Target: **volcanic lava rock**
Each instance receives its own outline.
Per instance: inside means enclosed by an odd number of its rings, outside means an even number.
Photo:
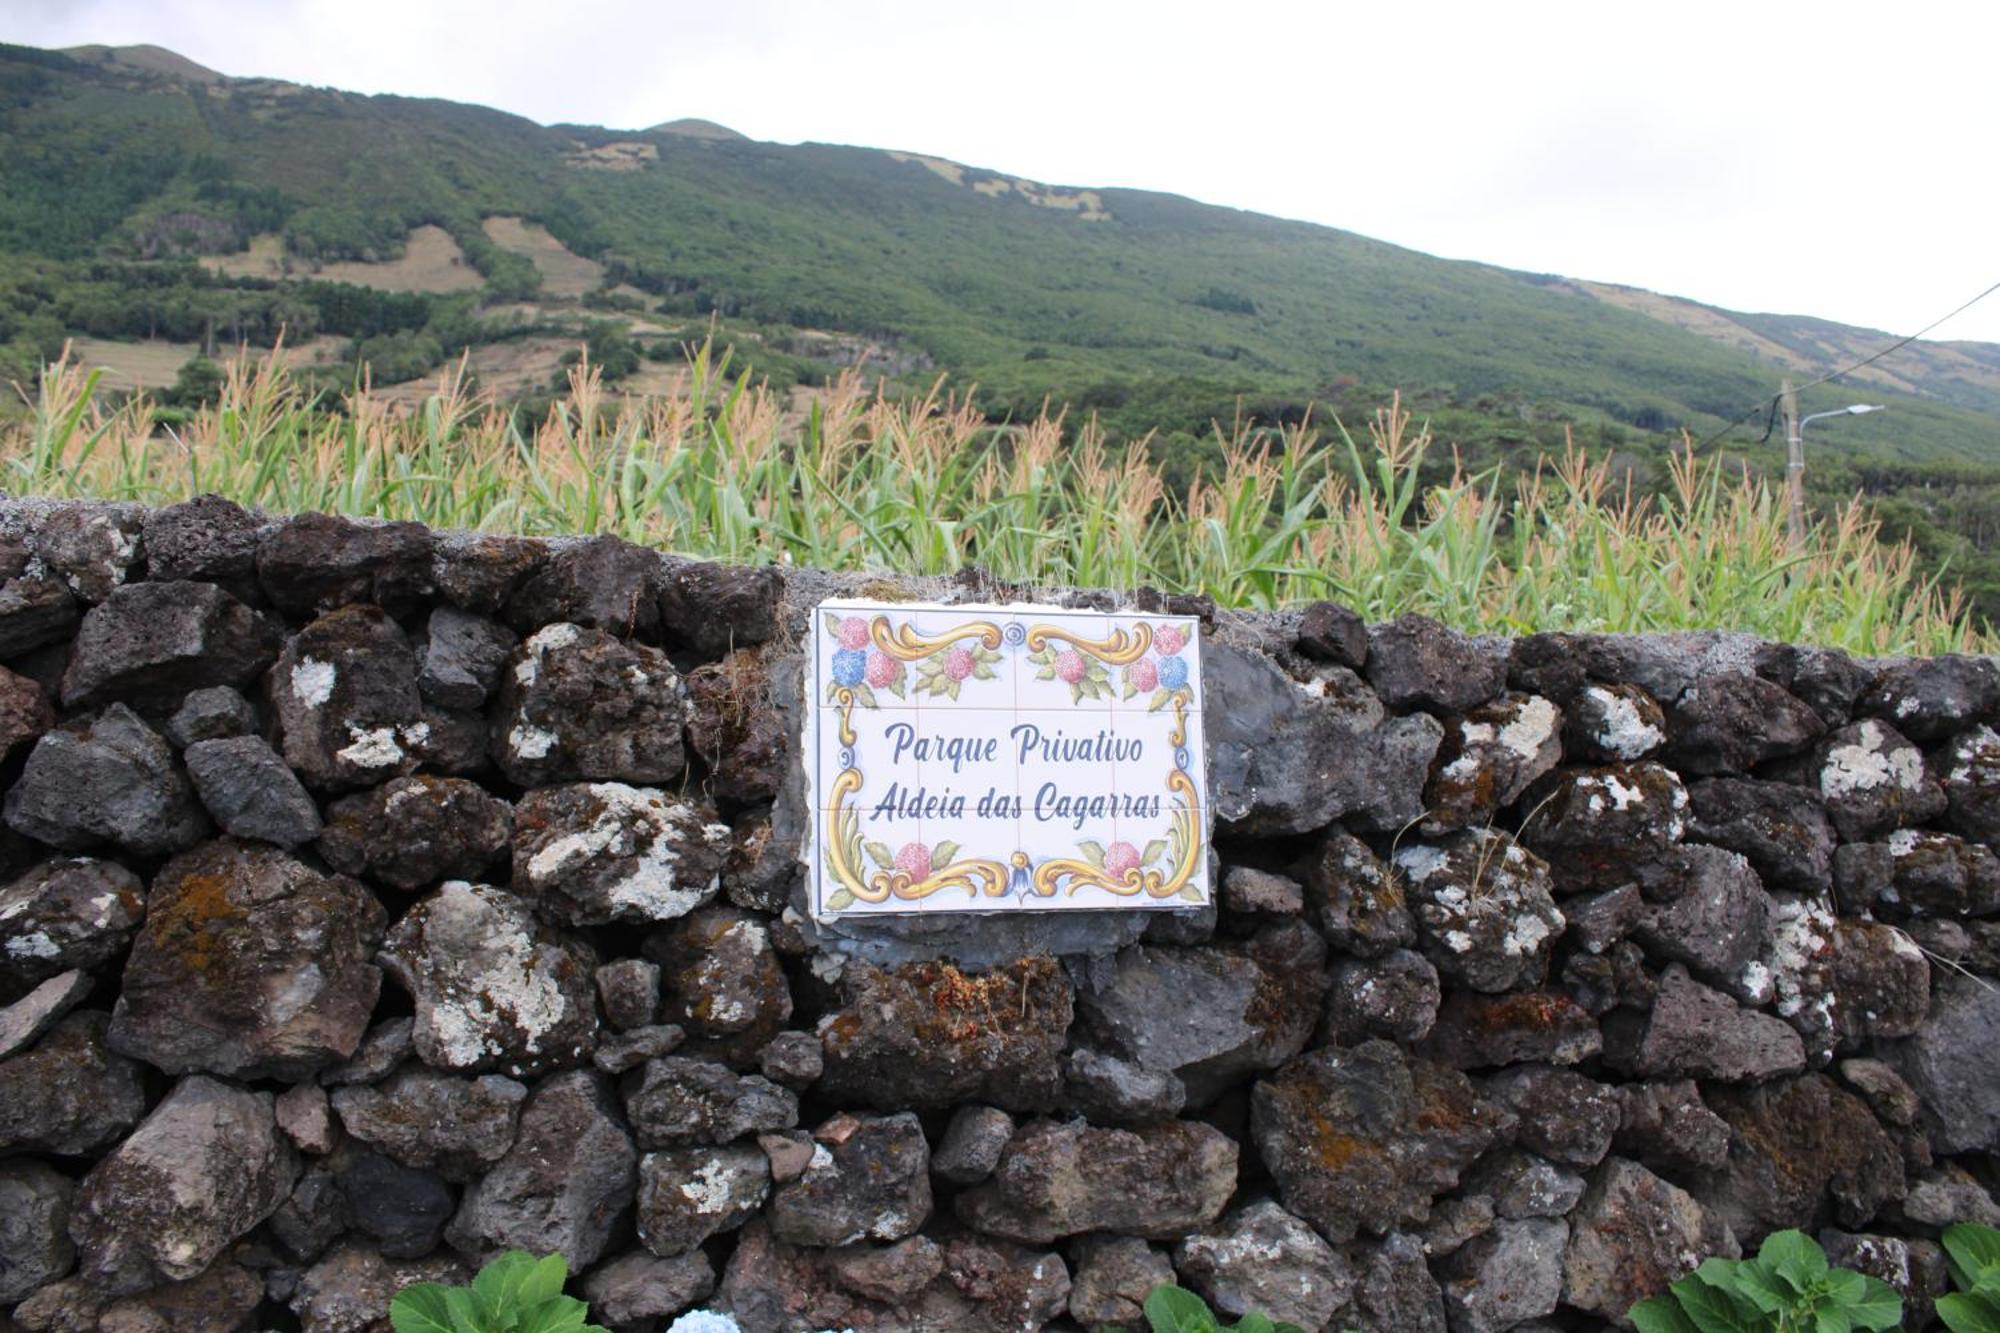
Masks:
[[[69,1014],[31,1048],[0,1062],[0,1150],[36,1151],[67,1155],[87,1155],[109,1146],[140,1120],[146,1109],[143,1069],[137,1062],[114,1053],[105,1045],[106,1014],[86,1009]]]
[[[123,953],[145,913],[144,887],[136,874],[115,862],[88,858],[61,858],[44,862],[0,890],[0,1002],[8,1002],[64,971],[96,969]]]
[[[142,856],[155,857],[185,849],[201,839],[208,823],[167,743],[126,705],[114,702],[100,712],[68,722],[39,738],[21,775],[7,795],[4,813],[8,826],[27,837],[64,850],[87,850],[110,843]]]
[[[665,586],[665,569],[659,553],[609,535],[602,535],[556,548],[508,601],[505,613],[508,624],[524,635],[551,624],[569,623],[617,636],[659,642],[660,596]]]
[[[1703,677],[1677,698],[1669,712],[1668,762],[1685,775],[1744,774],[1765,761],[1801,752],[1825,732],[1825,725],[1814,711],[1778,684],[1748,673],[1730,673]]]
[[[261,737],[243,736],[197,742],[187,747],[184,757],[189,775],[204,806],[224,832],[239,838],[260,840],[288,850],[317,838],[322,827],[318,808],[292,771]]]
[[[1805,1049],[1797,1031],[1780,1019],[1739,1006],[1731,997],[1695,982],[1678,963],[1665,970],[1654,1005],[1644,1020],[1619,1021],[1607,1035],[1606,1060],[1616,1069],[1643,1078],[1677,1078],[1690,1076],[1732,1082],[1761,1080],[1805,1069]]]
[[[804,1173],[774,1189],[766,1217],[774,1236],[793,1245],[842,1246],[865,1240],[895,1241],[914,1234],[929,1217],[932,1205],[928,1146],[916,1115],[907,1112],[888,1116],[837,1115],[812,1132],[816,1147]]]
[[[374,785],[411,770],[424,759],[433,740],[432,726],[416,687],[416,659],[406,634],[379,606],[347,605],[317,618],[287,642],[265,683],[284,759],[309,786],[335,791]]]
[[[1390,708],[1401,710],[1421,709],[1449,713],[1463,713],[1497,696],[1506,686],[1509,645],[1504,640],[1471,637],[1426,617],[1408,613],[1392,622],[1370,627],[1366,674],[1370,684]]]
[[[708,659],[768,642],[779,635],[784,583],[782,572],[772,566],[745,566],[695,561],[674,561],[668,570],[660,594],[660,614],[666,634]]]
[[[1420,827],[1429,836],[1491,823],[1497,811],[1516,802],[1532,783],[1551,770],[1561,758],[1562,711],[1542,696],[1515,694],[1500,697],[1448,722],[1425,797],[1427,814]]]
[[[1174,1239],[1211,1224],[1236,1190],[1238,1145],[1209,1124],[1179,1120],[1137,1129],[1096,1128],[1083,1122],[1036,1121],[1022,1128],[1010,1141],[991,1180],[958,1196],[959,1219],[984,1234],[1033,1244],[1083,1232],[1105,1231],[1156,1239]]]
[[[1215,1226],[1186,1238],[1175,1249],[1175,1266],[1182,1279],[1199,1291],[1216,1311],[1236,1319],[1256,1310],[1271,1318],[1317,1329],[1325,1326],[1350,1295],[1354,1281],[1346,1259],[1301,1220],[1266,1199],[1231,1212]]]
[[[627,1077],[624,1104],[640,1146],[652,1150],[690,1143],[725,1144],[753,1132],[789,1129],[797,1124],[798,1102],[794,1094],[759,1075],[739,1076],[722,1064],[676,1056],[648,1059],[641,1074]]]
[[[1943,789],[1928,773],[1922,751],[1887,724],[1871,717],[1828,735],[1815,754],[1818,793],[1843,842],[1860,842],[1895,829],[1926,823],[1945,812],[1949,802]]]
[[[276,657],[281,641],[281,629],[214,584],[190,582],[149,582],[119,587],[82,617],[61,691],[65,708],[89,707],[114,700],[165,705],[194,689],[216,686],[243,686],[254,680]]]
[[[425,640],[419,656],[418,687],[424,697],[443,707],[457,709],[481,709],[498,684],[502,670],[520,641],[517,635],[502,625],[447,605],[434,607],[426,623]]]
[[[502,1075],[461,1076],[408,1065],[379,1084],[339,1086],[331,1095],[331,1105],[347,1133],[407,1167],[435,1171],[447,1181],[470,1182],[504,1156],[514,1142],[520,1110],[529,1090],[522,1084]]]
[[[432,592],[433,537],[425,526],[410,522],[364,523],[328,514],[306,513],[285,520],[260,538],[256,559],[259,581],[273,604],[290,616],[304,618],[352,603],[374,603],[399,616],[417,608]]]
[[[600,630],[562,621],[531,633],[511,658],[499,691],[493,758],[508,780],[525,787],[580,781],[659,783],[678,777],[684,767],[683,730],[688,710],[681,678],[663,653],[645,646],[627,643]]]
[[[44,519],[29,537],[30,548],[47,572],[60,579],[79,599],[92,604],[104,601],[112,591],[123,584],[133,566],[142,560],[143,512],[135,506],[78,504],[59,508]]]
[[[1337,828],[1329,832],[1303,867],[1302,876],[1312,915],[1334,952],[1375,959],[1417,942],[1415,918],[1409,912],[1400,880],[1367,844]]]
[[[1551,952],[1566,923],[1553,901],[1548,866],[1497,829],[1484,828],[1452,836],[1437,844],[1409,843],[1396,852],[1395,863],[1419,926],[1422,951],[1444,979],[1482,991],[1497,992],[1537,984],[1545,977]]]
[[[605,782],[545,788],[528,793],[516,807],[514,833],[514,888],[549,918],[570,925],[602,924],[613,921],[666,921],[685,915],[720,892],[719,871],[728,846],[729,829],[692,804],[669,800],[658,791]]]
[[[685,1030],[688,1054],[747,1063],[776,1038],[792,1013],[792,1002],[783,968],[762,919],[730,906],[703,907],[650,936],[644,949],[661,964],[666,993],[661,1018]],[[818,1040],[809,1034],[796,1034],[811,1045],[815,1060],[821,1059]]]
[[[1635,1303],[1659,1294],[1709,1256],[1737,1257],[1736,1239],[1689,1194],[1634,1162],[1612,1157],[1594,1174],[1588,1191],[1570,1219],[1570,1233],[1564,1267],[1563,1302],[1610,1322],[1622,1319]]]
[[[771,1190],[770,1160],[757,1146],[682,1147],[647,1153],[639,1160],[637,1193],[637,1229],[641,1241],[654,1255],[670,1258],[694,1251],[711,1237],[738,1229],[762,1208]]]
[[[1566,705],[1562,742],[1565,752],[1577,759],[1596,764],[1628,763],[1643,758],[1659,748],[1667,738],[1666,714],[1657,701],[1636,685],[1594,683],[1582,687]]]
[[[407,891],[449,879],[476,880],[502,858],[510,846],[513,813],[508,804],[468,780],[422,775],[396,778],[373,790],[342,798],[331,805],[319,845],[320,852],[335,869]]]
[[[1829,886],[1835,835],[1824,809],[1812,793],[1789,783],[1720,778],[1694,783],[1688,790],[1693,813],[1688,832],[1693,841],[1717,845],[1745,856],[1769,888],[1807,893],[1823,892]]]

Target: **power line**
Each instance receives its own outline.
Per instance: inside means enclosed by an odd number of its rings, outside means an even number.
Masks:
[[[1871,364],[1907,345],[1976,304],[2000,289],[2000,282],[1996,282],[1961,304],[1913,333],[1846,367],[1826,374],[1799,387],[1795,392],[1800,392],[1841,377]],[[1699,452],[1723,437],[1743,422],[1761,413],[1770,413],[1773,421],[1780,395],[1773,395],[1770,399],[1761,401],[1695,445],[1692,452]],[[1768,439],[1772,429],[1768,423],[1764,438]]]

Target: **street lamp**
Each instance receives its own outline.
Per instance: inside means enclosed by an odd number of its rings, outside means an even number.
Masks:
[[[1786,473],[1789,504],[1788,534],[1795,551],[1803,547],[1805,522],[1804,516],[1803,475],[1804,471],[1803,432],[1806,425],[1813,421],[1836,416],[1865,414],[1886,409],[1886,405],[1864,403],[1797,417],[1788,382],[1785,387],[1788,458]]]

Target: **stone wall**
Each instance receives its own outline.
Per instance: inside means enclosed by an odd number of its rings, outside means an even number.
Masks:
[[[1334,606],[1250,616],[1174,599],[1203,618],[1219,912],[951,918],[821,928],[800,916],[802,812],[790,777],[801,635],[811,605],[831,593],[993,600],[1026,590],[688,564],[605,539],[547,544],[308,516],[274,523],[210,499],[164,509],[0,504],[0,883],[0,1307],[23,1329],[382,1329],[389,1292],[412,1278],[457,1278],[498,1249],[562,1250],[603,1324],[649,1330],[686,1307],[731,1310],[746,1330],[1132,1327],[1147,1288],[1177,1275],[1231,1313],[1255,1306],[1318,1330],[1596,1328],[1697,1260],[1795,1225],[1912,1292],[1915,1328],[1944,1276],[1935,1234],[1950,1221],[1993,1218],[2000,1075],[2000,671],[1987,659],[1875,662],[1718,634],[1470,639],[1415,617],[1369,628]]]

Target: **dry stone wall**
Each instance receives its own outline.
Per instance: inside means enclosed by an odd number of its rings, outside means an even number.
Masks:
[[[608,539],[541,542],[309,516],[271,521],[213,497],[167,508],[0,504],[0,1322],[26,1329],[379,1329],[399,1283],[458,1278],[504,1248],[564,1252],[603,1324],[656,1330],[690,1307],[729,1311],[745,1330],[1129,1328],[1149,1287],[1176,1277],[1231,1314],[1257,1307],[1310,1328],[1471,1333],[1601,1327],[1699,1259],[1796,1225],[1905,1290],[1918,1328],[1943,1280],[1940,1227],[1994,1219],[2000,1099],[2000,668],[1984,658],[1883,662],[1720,634],[1469,638],[1417,617],[1369,627],[1334,605],[1252,616],[1175,598],[1169,610],[1202,615],[1218,909],[816,924],[801,915],[797,641],[825,595],[995,600],[1027,590],[687,563]]]

